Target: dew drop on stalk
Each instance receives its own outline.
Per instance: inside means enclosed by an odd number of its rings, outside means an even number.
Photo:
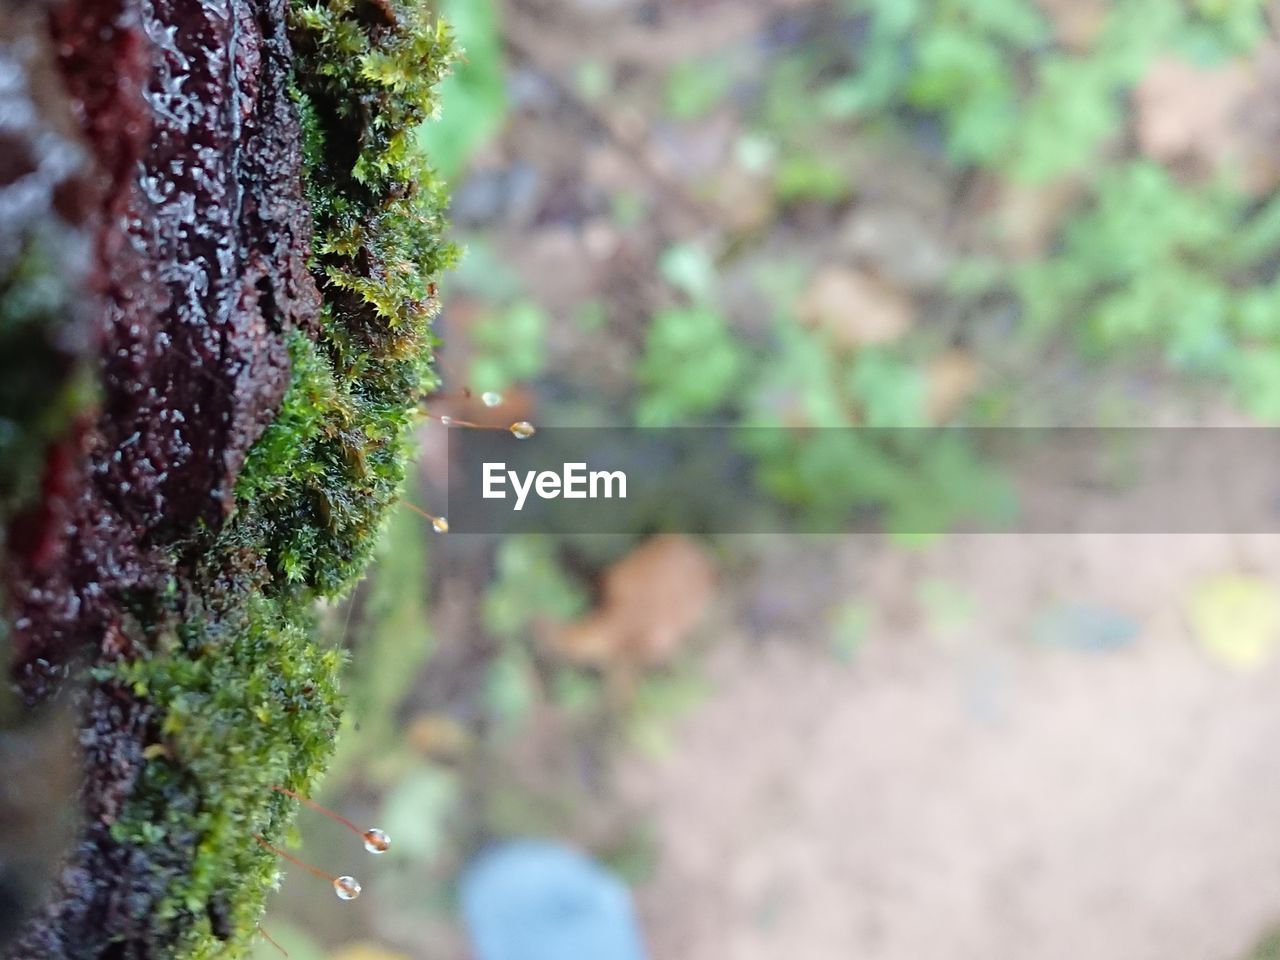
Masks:
[[[375,854],[380,854],[384,853],[389,849],[390,843],[390,838],[385,832],[378,828],[374,827],[364,832],[363,836],[365,849],[370,853]]]
[[[519,421],[514,423],[508,428],[510,433],[518,439],[523,440],[532,437],[536,431],[534,426],[529,421]]]
[[[338,898],[344,900],[353,900],[360,896],[362,888],[360,883],[353,877],[344,875],[337,877],[333,880],[333,887]]]

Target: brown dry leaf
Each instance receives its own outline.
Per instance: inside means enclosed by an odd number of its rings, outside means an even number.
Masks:
[[[690,538],[678,535],[662,535],[648,540],[613,565],[604,575],[601,607],[549,637],[549,645],[556,654],[575,663],[603,667],[651,667],[668,661],[703,617],[711,599],[715,581],[715,571],[704,550]]]
[[[1280,48],[1270,44],[1248,60],[1235,60],[1216,67],[1200,67],[1172,57],[1159,60],[1135,90],[1137,138],[1145,155],[1165,164],[1190,163],[1196,173],[1206,176],[1226,170],[1240,175],[1244,187],[1258,194],[1280,185],[1280,164],[1274,146],[1280,131],[1280,108],[1273,93],[1280,76]]]
[[[930,422],[936,424],[945,422],[957,411],[973,392],[980,380],[980,371],[977,363],[971,354],[964,350],[954,349],[945,352],[934,358],[926,370],[927,391],[926,402],[926,413]]]
[[[462,725],[447,715],[436,713],[422,713],[412,718],[405,731],[405,740],[410,748],[428,758],[440,761],[455,761],[465,753],[470,741],[470,735]]]
[[[874,269],[878,275],[907,290],[926,290],[938,286],[946,277],[953,259],[942,238],[945,211],[933,209],[918,209],[894,196],[882,199],[869,199],[857,205],[841,226],[837,243],[850,258]]]
[[[797,316],[801,322],[827,331],[838,345],[850,348],[892,343],[906,334],[915,322],[915,306],[911,298],[870,273],[842,266],[827,266],[818,271],[797,305]]]

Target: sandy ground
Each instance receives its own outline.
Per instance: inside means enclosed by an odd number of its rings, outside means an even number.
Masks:
[[[876,625],[849,664],[839,663],[821,638],[780,633],[714,645],[705,670],[714,693],[676,725],[674,751],[660,759],[634,758],[627,764],[627,792],[653,816],[661,855],[656,873],[638,894],[655,960],[921,960],[929,957],[1038,960],[1231,960],[1244,956],[1280,910],[1280,661],[1243,671],[1211,660],[1192,640],[1181,608],[1188,589],[1205,576],[1234,570],[1280,577],[1280,545],[1273,537],[959,537],[923,553],[836,547],[832,580],[876,601]],[[1107,605],[1141,625],[1132,642],[1106,652],[1048,647],[1031,639],[1036,612],[1062,598]],[[972,600],[971,616],[951,620],[924,613],[910,585],[941,577]]]

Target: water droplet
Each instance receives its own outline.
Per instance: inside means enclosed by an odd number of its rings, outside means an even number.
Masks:
[[[350,876],[340,876],[334,879],[333,884],[335,892],[339,899],[346,900],[354,900],[360,895],[362,888],[360,883],[354,878]]]
[[[532,437],[536,431],[534,426],[527,421],[519,421],[509,426],[509,431],[518,439],[523,440]]]
[[[449,530],[449,524],[447,518],[443,517],[434,517],[431,522],[433,529],[438,533],[447,533]]]
[[[441,415],[438,419],[441,424],[447,426],[451,425],[453,421],[451,417],[447,415]]]
[[[503,399],[501,394],[493,391],[488,391],[481,394],[481,399],[484,405],[491,408],[501,405]]]
[[[380,854],[384,853],[389,849],[390,843],[390,837],[383,831],[375,827],[367,830],[363,835],[365,848],[369,853],[376,854]]]

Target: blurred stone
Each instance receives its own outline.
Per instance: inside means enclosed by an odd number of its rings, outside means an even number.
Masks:
[[[911,329],[915,320],[915,305],[907,295],[870,273],[841,266],[827,266],[819,270],[796,306],[797,317],[804,324],[825,330],[839,346],[851,348],[888,344],[897,341]]]
[[[744,233],[759,230],[767,227],[775,211],[775,193],[763,178],[744,169],[737,162],[726,165],[714,178],[711,185],[711,196],[722,222],[729,231]]]
[[[1047,646],[1083,652],[1107,652],[1119,649],[1133,642],[1139,634],[1142,625],[1132,617],[1118,611],[1089,603],[1071,602],[1054,605],[1038,617],[1033,628],[1033,636],[1037,643]]]
[[[921,289],[935,286],[944,279],[953,259],[940,240],[941,223],[922,212],[892,201],[873,201],[861,204],[849,215],[843,227],[838,241],[841,250],[856,259],[873,267],[877,273],[894,283],[910,289]]]

